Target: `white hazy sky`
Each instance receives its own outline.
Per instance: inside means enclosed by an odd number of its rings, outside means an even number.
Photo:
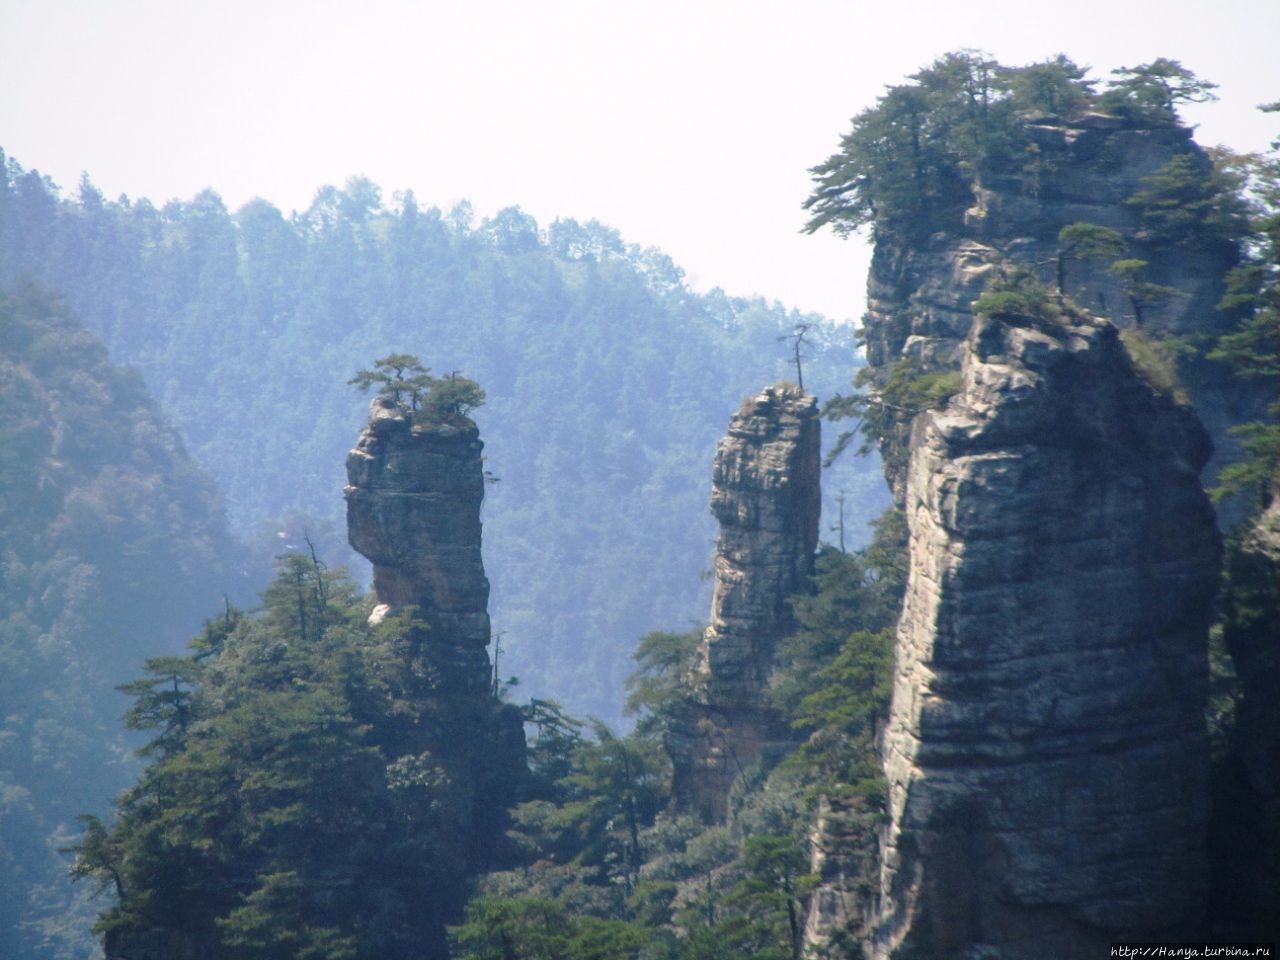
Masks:
[[[1280,120],[1256,112],[1257,104],[1280,99],[1280,3],[1275,0],[1113,0],[952,2],[845,0],[474,0],[470,2],[293,0],[0,0],[0,148],[73,191],[83,170],[109,196],[147,197],[157,204],[213,187],[233,210],[257,194],[288,212],[308,205],[318,186],[364,174],[391,194],[410,187],[424,206],[470,199],[483,216],[517,203],[545,226],[558,216],[602,220],[632,242],[664,248],[700,290],[715,286],[846,319],[860,315],[867,258],[863,242],[800,235],[809,168],[830,155],[851,118],[890,85],[951,49],[978,48],[1013,66],[1065,53],[1103,78],[1111,68],[1170,56],[1220,86],[1221,102],[1187,111],[1204,143],[1257,151],[1280,130]]]

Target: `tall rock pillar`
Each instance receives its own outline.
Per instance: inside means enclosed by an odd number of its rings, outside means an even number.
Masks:
[[[414,426],[411,414],[390,399],[379,397],[372,402],[369,422],[347,459],[348,484],[345,490],[350,545],[373,563],[373,587],[378,603],[371,618],[375,622],[411,607],[430,632],[436,667],[447,670],[452,684],[473,691],[486,689],[491,680],[486,649],[491,636],[487,605],[490,590],[482,562],[480,509],[484,494],[481,440],[471,420]]]
[[[714,587],[710,621],[700,644],[693,669],[694,700],[672,736],[676,802],[712,821],[724,818],[730,785],[745,768],[761,759],[771,743],[787,738],[764,703],[776,643],[794,626],[787,598],[808,588],[817,543],[820,508],[820,426],[816,401],[791,384],[778,384],[747,400],[731,420],[729,431],[718,447],[713,474],[712,511],[721,524],[714,564]]]
[[[961,390],[946,409],[926,412],[915,421],[905,482],[911,567],[898,637],[891,717],[883,740],[890,815],[882,852],[881,915],[873,955],[1042,960],[1105,956],[1110,942],[1187,938],[1202,915],[1207,876],[1203,844],[1209,808],[1206,726],[1207,636],[1220,553],[1212,510],[1198,479],[1210,452],[1207,436],[1190,410],[1159,394],[1136,376],[1113,325],[1077,314],[1056,319],[978,316],[966,344]]]

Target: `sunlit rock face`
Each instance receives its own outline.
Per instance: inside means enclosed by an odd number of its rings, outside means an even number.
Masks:
[[[910,575],[898,634],[891,718],[883,740],[890,822],[883,840],[880,914],[873,955],[1053,960],[1105,955],[1111,941],[1174,938],[1195,928],[1204,907],[1208,753],[1204,709],[1207,687],[1207,634],[1220,551],[1212,510],[1198,480],[1210,443],[1191,410],[1152,390],[1133,370],[1113,325],[1079,316],[1059,322],[979,317],[965,343],[962,388],[948,407],[919,415],[912,432],[904,495],[910,534]]]
[[[486,647],[490,640],[489,585],[482,562],[480,509],[484,494],[482,450],[477,428],[469,421],[414,426],[407,411],[385,397],[373,400],[368,424],[347,460],[348,484],[345,489],[350,544],[373,564],[373,587],[378,602],[371,619],[376,622],[412,606],[436,638],[448,638],[437,654],[446,658],[456,681],[482,689],[490,680]]]
[[[715,457],[711,508],[721,527],[714,563],[714,586],[710,622],[699,647],[693,672],[697,699],[671,736],[677,802],[711,820],[722,819],[731,783],[774,744],[788,739],[763,702],[777,642],[794,626],[787,598],[808,588],[817,541],[820,506],[820,429],[816,401],[791,384],[778,384],[748,399],[733,418]]]

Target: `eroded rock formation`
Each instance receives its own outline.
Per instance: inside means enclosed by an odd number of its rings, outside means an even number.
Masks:
[[[904,495],[911,537],[911,568],[898,640],[892,712],[884,743],[891,820],[882,850],[881,909],[874,954],[1050,960],[1104,955],[1110,941],[1178,938],[1202,918],[1206,877],[1203,847],[1208,808],[1208,752],[1203,710],[1207,686],[1206,639],[1220,553],[1213,513],[1198,480],[1210,443],[1191,411],[1154,391],[1135,374],[1113,325],[1078,314],[1055,323],[1008,316],[977,318],[964,346],[963,388],[946,409],[921,413],[913,428]]]
[[[671,737],[677,802],[710,820],[723,819],[730,786],[742,771],[759,760],[771,744],[788,738],[763,702],[776,643],[794,626],[787,598],[807,588],[817,542],[820,507],[820,428],[816,401],[791,384],[773,385],[748,400],[732,419],[715,457],[711,508],[721,527],[714,563],[714,586],[710,622],[699,647],[692,676],[697,697]]]
[[[434,644],[437,666],[446,667],[453,683],[481,691],[491,683],[486,649],[491,634],[487,607],[489,588],[482,561],[480,509],[484,494],[482,450],[477,428],[468,420],[414,426],[410,413],[387,397],[372,401],[369,422],[347,460],[348,484],[345,489],[350,544],[373,564],[373,587],[378,603],[371,618],[375,623],[410,607],[439,642]]]
[[[973,184],[973,205],[948,229],[908,239],[886,231],[878,237],[868,281],[868,309],[865,326],[868,365],[881,371],[905,359],[927,369],[959,369],[972,323],[971,303],[981,295],[995,268],[1016,265],[1031,269],[1048,287],[1056,287],[1060,229],[1072,223],[1086,223],[1117,230],[1127,241],[1121,256],[1143,262],[1141,281],[1164,292],[1134,301],[1132,287],[1109,269],[1115,257],[1065,258],[1063,265],[1064,292],[1081,306],[1125,329],[1137,326],[1149,334],[1198,341],[1228,324],[1216,308],[1224,292],[1224,274],[1237,261],[1234,243],[1208,237],[1178,243],[1152,234],[1130,199],[1148,186],[1147,179],[1175,159],[1204,177],[1212,163],[1184,127],[1138,127],[1118,117],[1088,113],[1075,121],[1049,119],[1026,126],[1037,147],[1038,180],[1034,191],[1019,183]],[[1241,386],[1222,365],[1189,356],[1182,361],[1185,386],[1215,445],[1209,475],[1238,456],[1239,442],[1229,427],[1260,415],[1267,401],[1258,390]],[[907,417],[882,445],[887,474],[897,502],[902,503],[910,425]]]

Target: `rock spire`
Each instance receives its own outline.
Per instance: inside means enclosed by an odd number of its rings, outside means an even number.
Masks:
[[[507,856],[506,815],[527,775],[523,722],[518,707],[498,701],[486,648],[490,640],[489,587],[482,562],[480,508],[484,493],[482,446],[475,423],[462,416],[416,424],[413,413],[389,398],[377,397],[371,404],[369,422],[347,459],[348,483],[345,489],[350,544],[371,561],[377,604],[369,620],[393,633],[392,647],[404,653],[404,672],[397,680],[418,718],[407,725],[403,746],[411,769],[425,766],[431,779],[430,818],[437,836],[436,869],[456,882],[452,888],[433,892],[431,902],[420,905],[438,917],[434,941],[422,945],[423,957],[448,957],[444,924],[458,920],[466,897],[466,879],[503,862]]]
[[[410,606],[438,640],[436,654],[450,665],[454,681],[472,689],[484,689],[490,682],[487,648],[490,639],[489,586],[482,561],[480,509],[484,494],[482,450],[477,428],[469,419],[415,426],[410,413],[390,399],[379,397],[372,400],[369,422],[347,460],[348,484],[345,489],[350,544],[373,564],[373,587],[378,603],[371,618],[375,623]]]
[[[710,820],[723,819],[730,785],[744,769],[760,759],[771,743],[789,738],[763,703],[777,641],[794,626],[787,598],[808,588],[817,541],[820,506],[820,427],[816,401],[791,384],[778,384],[748,399],[734,416],[715,457],[711,508],[721,527],[714,563],[714,585],[710,622],[699,646],[691,676],[696,693],[685,720],[672,734],[677,802]]]

